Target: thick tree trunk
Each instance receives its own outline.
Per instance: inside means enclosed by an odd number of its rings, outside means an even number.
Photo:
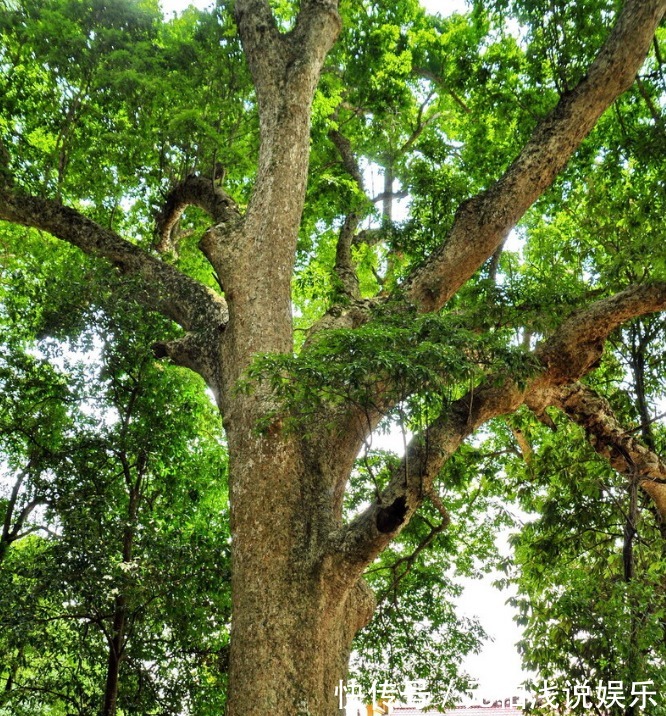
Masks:
[[[349,599],[342,603],[331,597],[329,586],[314,574],[308,575],[297,569],[277,580],[272,571],[268,574],[257,572],[236,577],[231,658],[229,716],[257,716],[269,713],[290,714],[297,716],[333,716],[339,713],[336,686],[345,676],[352,638],[359,624]],[[246,580],[239,586],[242,577]]]
[[[375,502],[347,525],[341,528],[341,499],[354,461],[353,438],[316,430],[316,441],[284,433],[278,421],[259,434],[258,421],[271,414],[272,398],[261,385],[252,395],[238,394],[238,381],[257,353],[293,353],[291,283],[308,170],[311,104],[323,62],[341,27],[336,0],[301,0],[293,29],[280,33],[268,0],[236,0],[233,11],[256,90],[261,140],[256,180],[247,210],[241,213],[210,181],[190,177],[174,190],[157,225],[165,239],[186,204],[202,206],[214,220],[201,245],[223,287],[224,297],[98,224],[57,202],[15,193],[10,183],[0,181],[0,219],[46,231],[95,256],[105,258],[138,281],[140,300],[181,325],[186,337],[160,346],[158,353],[199,372],[212,387],[223,414],[229,449],[233,576],[229,716],[289,715],[330,716],[338,713],[335,686],[344,675],[352,637],[372,615],[372,601],[359,578],[365,568],[410,519],[432,486],[436,474],[465,438],[486,421],[526,403],[539,414],[547,405],[559,404],[595,438],[595,447],[622,471],[630,463],[666,520],[665,464],[617,426],[610,414],[599,420],[598,402],[581,387],[564,388],[596,366],[609,333],[627,319],[666,308],[666,285],[642,284],[600,301],[569,320],[534,355],[544,369],[524,387],[506,379],[487,382],[461,398],[411,442],[406,455]],[[627,0],[611,35],[579,86],[563,97],[553,112],[539,123],[523,151],[494,185],[460,206],[448,237],[399,289],[399,298],[422,312],[438,311],[494,252],[529,207],[547,190],[608,106],[632,83],[666,7],[666,0]],[[118,672],[124,648],[125,606],[118,603],[110,644],[106,714],[112,714],[117,697]],[[397,296],[387,295],[354,310],[353,324],[339,305],[334,307],[342,325],[357,325],[371,317],[370,305],[386,305]],[[340,435],[358,422],[354,409],[339,418]],[[337,325],[332,312],[323,319],[328,328]]]
[[[360,618],[349,604],[353,597],[334,583],[326,567],[326,547],[333,519],[331,478],[306,461],[299,436],[284,433],[278,421],[260,435],[256,426],[273,408],[272,396],[260,385],[251,396],[239,395],[235,385],[256,354],[293,352],[291,282],[308,172],[311,104],[322,63],[341,26],[335,1],[304,0],[295,27],[288,35],[279,35],[268,4],[260,0],[240,0],[235,7],[236,20],[257,91],[261,140],[256,184],[241,228],[231,241],[218,241],[217,268],[224,281],[230,319],[222,337],[221,405],[229,446],[232,550],[232,624],[228,716],[248,716],[278,713],[293,716],[331,716],[336,712],[335,684],[345,673],[352,636],[367,616]]]
[[[361,583],[354,588],[341,587],[323,550],[335,519],[331,509],[329,477],[305,459],[297,436],[281,433],[278,426],[259,436],[253,416],[264,402],[255,396],[239,406],[238,419],[231,422],[228,433],[230,455],[233,552],[229,716],[257,716],[269,713],[292,714],[296,716],[332,716],[339,712],[334,688],[345,675],[352,637],[371,617],[373,602]]]

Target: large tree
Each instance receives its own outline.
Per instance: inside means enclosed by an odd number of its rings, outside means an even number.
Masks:
[[[534,281],[513,292],[507,289],[502,244],[537,200],[553,222],[569,196],[592,183],[598,167],[631,166],[608,133],[585,140],[614,101],[630,88],[652,47],[650,67],[639,80],[637,98],[647,110],[637,126],[663,132],[661,50],[653,38],[666,9],[666,0],[559,2],[478,3],[473,17],[429,18],[410,0],[388,8],[370,2],[237,0],[203,16],[193,12],[163,24],[154,3],[6,2],[3,14],[0,220],[51,235],[113,265],[131,284],[137,301],[181,326],[182,336],[155,344],[155,353],[203,376],[222,414],[229,454],[232,551],[232,622],[229,715],[275,713],[331,715],[339,709],[335,687],[345,675],[352,639],[373,616],[375,600],[362,575],[428,502],[444,529],[449,518],[437,488],[437,477],[469,436],[490,421],[526,406],[540,416],[553,405],[583,426],[595,449],[651,496],[661,517],[666,516],[666,467],[650,447],[620,428],[603,399],[579,381],[599,365],[607,338],[626,321],[666,308],[664,261],[655,261],[655,271],[599,285],[589,273],[575,285],[563,279],[562,300],[546,303]],[[403,458],[385,467],[367,503],[346,511],[345,496],[358,454],[384,419],[394,417],[409,437]],[[409,186],[414,200],[410,222],[395,224],[396,179]],[[519,42],[499,24],[508,9],[529,33]],[[382,168],[382,192],[368,195],[369,165]],[[543,281],[557,282],[557,262]]]
[[[164,318],[139,310],[104,267],[96,276],[94,302],[89,304],[90,268],[75,251],[55,253],[42,245],[42,262],[31,265],[30,280],[1,297],[0,306],[15,319],[0,335],[0,451],[3,472],[9,477],[7,499],[0,499],[0,594],[0,714],[64,713],[113,715],[134,709],[145,713],[220,712],[226,696],[224,663],[228,654],[229,567],[226,457],[219,434],[219,416],[194,375],[176,367],[156,363],[150,349],[151,339],[164,334]],[[78,323],[78,341],[69,340],[66,352],[61,339],[26,340],[43,321],[43,307],[68,335]],[[53,291],[49,303],[24,299],[41,276],[48,276]],[[83,322],[71,307],[76,303],[88,304]],[[113,290],[102,289],[110,278]],[[16,308],[27,308],[19,319]]]

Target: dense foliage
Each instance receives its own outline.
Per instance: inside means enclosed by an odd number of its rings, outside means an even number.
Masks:
[[[149,347],[158,327],[153,316],[132,311],[123,290],[91,296],[89,272],[75,253],[61,254],[50,241],[24,287],[3,296],[3,312],[14,319],[4,325],[2,374],[3,414],[2,440],[4,480],[8,498],[2,500],[3,535],[0,580],[3,597],[1,650],[3,687],[0,709],[9,714],[91,713],[99,709],[110,689],[111,662],[122,662],[118,707],[123,711],[179,713],[223,706],[229,615],[229,549],[224,447],[219,438],[219,420],[198,381],[178,369],[156,364]],[[115,280],[102,268],[95,273],[97,290]],[[51,283],[48,304],[30,293]],[[5,234],[5,248],[27,238]]]
[[[313,105],[310,173],[292,294],[297,330],[293,354],[258,355],[237,390],[270,389],[274,407],[256,426],[256,431],[309,431],[309,419],[323,407],[358,406],[397,438],[395,452],[366,443],[352,475],[344,513],[353,517],[387,486],[404,442],[485,381],[525,383],[540,368],[531,349],[590,301],[648,281],[666,279],[666,164],[664,28],[660,29],[637,81],[604,115],[556,183],[529,211],[513,234],[438,313],[420,314],[386,303],[359,329],[307,332],[322,317],[397,291],[406,277],[433,254],[453,224],[458,206],[501,176],[545,114],[580,81],[606,37],[619,3],[614,0],[476,0],[466,14],[428,15],[415,0],[390,3],[347,0],[340,5],[344,31],[327,59]],[[231,604],[226,450],[218,417],[199,377],[155,357],[154,344],[180,335],[174,324],[136,305],[141,285],[38,231],[0,225],[0,523],[0,714],[220,714],[224,708]],[[649,499],[589,446],[584,431],[554,409],[537,415],[524,408],[468,440],[439,473],[434,497],[365,573],[380,602],[373,621],[356,639],[352,666],[366,679],[425,679],[435,704],[442,704],[453,680],[459,692],[468,684],[459,662],[482,643],[483,629],[455,612],[459,576],[477,576],[500,562],[493,534],[513,526],[514,558],[503,563],[507,581],[517,584],[524,664],[552,681],[655,681],[666,678],[666,529]],[[259,135],[256,99],[228,2],[163,18],[156,0],[0,0],[0,176],[22,190],[72,207],[151,252],[161,241],[154,228],[169,190],[193,175],[207,177],[244,208],[250,199]],[[663,318],[642,318],[614,333],[598,369],[585,380],[609,401],[622,424],[658,454],[666,438],[659,416],[664,392]],[[208,220],[191,206],[172,227],[164,259],[217,292],[225,289],[196,246]],[[295,3],[271,2],[283,30],[292,27]],[[341,260],[339,246],[349,234],[349,262]],[[512,521],[508,507],[518,507],[525,523]]]

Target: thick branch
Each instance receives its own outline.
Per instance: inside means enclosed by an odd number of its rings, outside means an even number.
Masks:
[[[218,406],[222,407],[220,390],[222,385],[222,379],[218,355],[215,348],[219,342],[214,334],[219,330],[213,327],[210,331],[203,331],[190,333],[179,339],[171,341],[157,343],[153,345],[153,352],[156,358],[160,359],[168,357],[177,365],[191,369],[203,377],[215,396]]]
[[[268,2],[264,0],[236,0],[234,9],[235,19],[257,92],[261,114],[263,104],[269,100],[267,94],[270,90],[277,91],[286,61],[284,40],[279,31]]]
[[[225,324],[227,320],[226,301],[211,290],[167,264],[154,257],[109,229],[104,228],[75,210],[53,201],[31,196],[18,196],[2,191],[0,195],[0,219],[44,231],[77,247],[91,256],[107,259],[123,273],[137,277],[142,288],[137,297],[140,302],[177,322],[187,331],[205,330]]]
[[[574,382],[596,367],[601,357],[605,340],[621,323],[644,314],[666,309],[666,283],[631,287],[611,298],[604,299],[566,320],[550,339],[536,349],[534,354],[544,368],[522,386],[508,376],[490,376],[485,383],[451,405],[438,419],[411,440],[400,464],[393,472],[388,484],[376,502],[331,537],[332,550],[344,564],[344,571],[353,578],[359,574],[393,539],[409,521],[427,494],[432,492],[433,482],[444,464],[455,452],[464,440],[488,420],[516,410],[523,402],[537,412],[561,400],[563,386]],[[657,489],[643,485],[646,491]]]
[[[351,251],[359,221],[359,215],[355,212],[348,214],[340,229],[336,249],[335,271],[341,284],[342,289],[345,295],[354,300],[360,299],[359,281],[353,261]]]
[[[624,429],[614,414],[608,402],[588,387],[579,383],[560,388],[558,392],[555,404],[584,429],[595,451],[605,458],[613,468],[632,481],[636,481],[654,501],[662,520],[666,519],[666,463],[632,434]]]
[[[280,33],[267,0],[237,0],[235,6],[235,17],[244,50],[253,78],[259,102],[260,115],[271,112],[271,105],[284,82],[295,79],[303,79],[309,88],[302,87],[307,94],[311,93],[326,55],[339,33],[341,26],[337,0],[311,0],[303,1],[293,30],[285,35]]]
[[[572,92],[563,96],[553,112],[540,122],[523,150],[499,181],[489,189],[461,205],[445,243],[410,278],[405,286],[407,298],[424,311],[438,310],[496,249],[527,210],[548,188],[604,112],[620,94],[630,86],[647,53],[657,25],[666,11],[666,0],[627,0],[612,32],[590,68],[588,74]]]
[[[666,283],[661,282],[634,286],[628,288],[614,296],[595,302],[588,308],[576,313],[565,321],[550,340],[537,350],[537,354],[542,362],[548,367],[549,378],[553,384],[570,382],[579,378],[593,368],[601,356],[604,342],[611,333],[622,324],[633,318],[666,309]]]
[[[331,0],[314,0],[302,3],[294,30],[281,35],[265,0],[236,0],[235,14],[242,43],[255,84],[259,113],[260,141],[257,174],[243,224],[222,279],[232,310],[227,344],[234,357],[227,362],[236,368],[227,378],[232,383],[240,372],[258,352],[287,352],[293,349],[292,329],[291,286],[300,223],[304,204],[310,151],[310,125],[312,101],[326,53],[336,38],[340,25],[336,3]]]
[[[382,492],[378,501],[370,506],[350,523],[339,530],[332,538],[333,549],[344,564],[344,573],[352,578],[358,576],[407,524],[427,495],[432,492],[434,480],[443,466],[470,434],[489,419],[517,409],[524,400],[525,394],[510,380],[500,387],[489,386],[470,393],[452,404],[446,412],[425,430],[410,441],[406,453],[398,467],[393,472],[388,485]]]
[[[302,0],[301,7],[292,35],[292,46],[300,53],[304,53],[309,61],[321,67],[328,52],[341,30],[341,19],[338,12],[338,0]]]

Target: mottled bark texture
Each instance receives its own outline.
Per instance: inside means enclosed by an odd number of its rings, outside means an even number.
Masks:
[[[218,276],[223,295],[214,293],[160,259],[59,203],[17,194],[4,174],[0,188],[0,219],[38,228],[111,262],[138,283],[137,300],[175,320],[185,330],[183,339],[155,346],[156,354],[198,371],[212,388],[223,416],[229,446],[233,567],[229,715],[334,716],[338,711],[333,688],[344,675],[352,637],[371,618],[374,601],[361,577],[366,567],[401,530],[428,496],[447,515],[432,488],[437,473],[466,437],[486,421],[526,404],[538,413],[555,404],[583,426],[598,451],[648,491],[664,514],[662,461],[617,425],[606,404],[576,382],[598,363],[606,337],[625,320],[666,308],[666,284],[640,285],[594,304],[570,318],[534,353],[542,368],[523,386],[506,376],[497,376],[460,399],[409,444],[406,456],[378,500],[348,525],[342,519],[343,496],[358,450],[380,416],[340,407],[313,420],[306,435],[285,434],[277,422],[261,434],[254,427],[273,408],[273,397],[261,387],[248,396],[234,388],[256,353],[290,353],[294,350],[290,290],[308,171],[310,108],[323,62],[341,27],[335,0],[303,0],[293,30],[280,32],[266,0],[235,0],[235,18],[256,89],[260,121],[260,147],[254,191],[244,214],[209,178],[189,177],[174,189],[157,218],[156,243],[165,253],[177,251],[177,219],[187,205],[198,205],[211,215],[212,224],[199,245]],[[467,279],[491,256],[526,210],[549,187],[603,112],[634,79],[666,7],[666,0],[627,0],[614,29],[582,82],[537,126],[529,142],[498,182],[460,207],[448,237],[426,263],[401,287],[402,300],[423,312],[439,310]],[[324,317],[315,330],[360,324],[369,319],[371,304],[398,299],[397,295],[362,301],[349,252],[356,228],[353,212],[342,227],[336,265],[345,300]],[[362,178],[342,135],[330,137],[362,189]],[[380,385],[376,405],[383,401]]]

